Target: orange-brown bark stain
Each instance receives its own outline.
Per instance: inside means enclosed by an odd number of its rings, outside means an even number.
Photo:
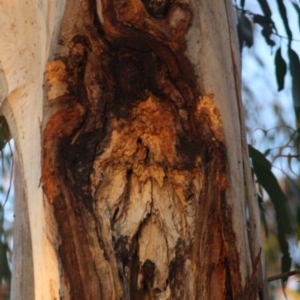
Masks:
[[[59,248],[62,266],[66,273],[72,295],[80,297],[84,294],[84,276],[90,267],[99,264],[91,247],[98,248],[105,253],[105,259],[119,266],[113,287],[123,286],[116,299],[147,299],[165,292],[170,288],[170,299],[178,299],[187,295],[187,284],[196,299],[227,299],[240,296],[237,291],[241,291],[236,240],[232,226],[231,211],[226,202],[227,176],[227,155],[223,137],[221,116],[214,103],[213,95],[202,95],[191,63],[185,55],[185,35],[191,23],[192,13],[187,3],[173,1],[162,15],[153,16],[140,0],[101,0],[102,16],[96,16],[96,5],[94,1],[82,1],[87,8],[84,14],[75,10],[75,15],[82,17],[84,26],[78,29],[75,20],[69,37],[65,38],[68,51],[48,68],[49,104],[57,107],[58,111],[51,116],[44,129],[42,178],[45,194],[54,208],[54,212],[63,241]],[[130,196],[134,187],[132,182],[136,182],[140,190],[150,181],[152,191],[159,186],[164,193],[158,195],[174,200],[167,208],[182,211],[181,217],[172,221],[178,238],[174,247],[169,250],[168,280],[154,287],[158,263],[149,259],[140,262],[139,241],[141,233],[151,222],[160,224],[161,233],[171,243],[173,233],[168,233],[167,217],[160,210],[153,196],[149,202],[133,236],[120,234],[123,230],[132,205]],[[92,233],[85,231],[91,219],[95,220],[95,229],[95,243],[90,246]],[[98,277],[94,282],[103,293],[103,276],[95,271]],[[109,199],[118,189],[123,189],[117,199]],[[113,185],[117,179],[125,182],[123,187]],[[76,249],[69,260],[70,244]],[[84,299],[97,299],[96,292],[94,293]],[[98,206],[106,211],[102,215],[96,210]],[[115,187],[115,191],[106,187],[110,184]],[[82,218],[84,214],[89,216],[89,220]],[[111,236],[105,236],[104,232],[110,232]],[[86,241],[80,245],[80,240]]]

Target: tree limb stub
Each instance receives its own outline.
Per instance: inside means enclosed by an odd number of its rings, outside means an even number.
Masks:
[[[185,35],[191,23],[192,13],[187,3],[178,1],[163,1],[162,7],[154,1],[118,0],[67,2],[65,15],[74,16],[63,21],[56,59],[48,64],[46,77],[48,93],[45,109],[47,122],[44,127],[43,156],[43,187],[48,201],[52,204],[59,234],[61,239],[58,249],[62,272],[62,299],[241,299],[244,294],[238,260],[239,254],[235,246],[236,240],[232,224],[231,208],[226,203],[226,189],[227,155],[221,130],[221,116],[214,104],[212,95],[202,95],[194,72],[193,65],[185,55]]]

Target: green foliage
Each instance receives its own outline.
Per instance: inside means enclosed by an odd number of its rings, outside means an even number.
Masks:
[[[257,178],[258,183],[264,188],[269,195],[275,209],[275,211],[278,217],[278,220],[285,233],[290,234],[292,231],[292,227],[290,223],[290,218],[287,205],[287,200],[285,195],[281,189],[275,176],[271,170],[271,164],[261,152],[249,145],[249,154],[252,161],[254,172]]]
[[[285,61],[282,57],[281,52],[281,47],[279,47],[276,52],[275,59],[275,64],[276,76],[278,87],[278,91],[280,91],[284,89],[284,80],[287,70],[287,65]]]
[[[254,33],[254,28],[261,28],[261,33],[267,45],[271,48],[276,46],[274,54],[275,76],[279,93],[287,87],[286,83],[287,75],[290,75],[291,81],[291,88],[295,118],[295,128],[286,127],[283,122],[278,124],[278,128],[270,139],[279,134],[281,126],[287,128],[281,131],[288,138],[288,142],[281,146],[276,148],[276,155],[274,149],[267,146],[267,149],[261,152],[249,145],[249,154],[252,162],[254,174],[256,178],[259,192],[258,200],[261,213],[261,219],[267,237],[269,234],[268,221],[266,217],[265,204],[267,197],[263,197],[263,190],[267,193],[272,204],[275,214],[274,223],[276,224],[272,233],[276,232],[278,245],[281,256],[280,260],[282,273],[289,271],[292,265],[292,261],[290,253],[289,244],[293,241],[298,244],[300,240],[300,170],[299,166],[300,156],[300,64],[299,55],[294,44],[292,28],[290,23],[291,21],[288,15],[287,4],[292,9],[294,8],[298,15],[298,24],[300,29],[300,12],[299,1],[290,1],[289,3],[282,0],[277,0],[272,2],[267,0],[251,0],[258,3],[262,12],[245,10],[247,0],[240,0],[239,6],[235,5],[237,12],[237,25],[241,54],[244,46],[251,47],[255,44]],[[273,164],[276,159],[286,160],[283,164],[288,167],[286,171],[282,170],[283,176],[278,180],[272,170]],[[276,27],[278,20],[274,23],[272,9],[277,9],[283,26],[284,34],[279,34]],[[279,180],[281,184],[285,182],[291,192],[289,196],[286,189],[282,189]],[[281,112],[279,107],[274,104],[274,113],[279,116]],[[287,278],[282,279],[283,286],[286,284]],[[268,130],[262,130],[265,137],[268,133]],[[253,43],[246,42],[250,40],[249,35]],[[266,158],[271,156],[271,161]],[[260,61],[262,66],[265,63]],[[290,174],[288,177],[285,172]],[[281,122],[284,119],[279,118]]]
[[[250,48],[253,44],[253,31],[250,18],[253,23],[259,24],[262,29],[261,32],[267,44],[272,47],[276,44],[271,36],[283,37],[278,34],[274,21],[272,19],[272,14],[268,2],[265,0],[258,0],[264,14],[265,15],[258,14],[245,10],[242,8],[237,8],[238,13],[237,26],[241,52],[244,45]],[[278,9],[280,13],[284,26],[287,35],[286,39],[288,40],[287,51],[289,62],[289,70],[292,77],[292,91],[296,121],[296,128],[300,128],[300,63],[298,55],[291,47],[292,39],[292,32],[289,25],[286,9],[283,0],[277,0]],[[284,89],[284,79],[287,73],[287,65],[281,54],[281,47],[278,47],[275,57],[275,69],[278,88],[278,92]],[[300,19],[300,9],[298,5],[293,2],[293,6],[294,6],[299,15],[299,21]],[[244,0],[240,7],[244,7]]]
[[[282,254],[281,263],[281,269],[282,273],[289,271],[291,267],[291,260],[288,243],[286,239],[288,234],[290,234],[293,232],[292,227],[290,222],[291,218],[286,197],[279,185],[277,180],[275,176],[271,170],[271,164],[261,152],[249,145],[249,154],[252,161],[253,167],[254,172],[256,176],[258,184],[262,186],[268,194],[272,203],[273,203],[276,215],[277,226],[278,240],[280,248]],[[284,278],[282,282],[284,286],[288,278]]]
[[[271,10],[268,4],[267,0],[258,0],[259,3],[266,18],[272,19],[271,18],[271,14],[272,16]]]
[[[244,44],[248,47],[251,47],[253,44],[253,35],[252,26],[250,21],[248,17],[241,13],[239,13],[238,16],[238,23],[237,25],[238,35],[240,43],[240,51]]]
[[[293,40],[292,39],[292,33],[289,26],[288,19],[287,15],[286,8],[282,0],[277,0],[277,3],[280,14],[286,31],[289,41]]]
[[[299,58],[296,52],[290,48],[288,51],[290,62],[290,71],[292,78],[292,93],[296,118],[296,124],[297,128],[300,128],[300,84],[299,86],[300,78],[300,63]]]

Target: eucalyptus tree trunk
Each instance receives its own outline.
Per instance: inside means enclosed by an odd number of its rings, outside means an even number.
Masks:
[[[248,160],[240,95],[240,66],[232,1],[126,0],[6,1],[0,0],[0,78],[2,110],[7,118],[15,140],[17,165],[15,248],[12,299],[258,299],[266,299],[263,256],[258,211]]]

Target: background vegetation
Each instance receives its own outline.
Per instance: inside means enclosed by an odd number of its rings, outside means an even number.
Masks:
[[[243,99],[244,103],[250,155],[257,184],[258,196],[264,228],[266,263],[268,277],[300,268],[299,240],[300,236],[300,163],[300,64],[299,60],[300,48],[300,12],[299,1],[281,0],[272,1],[260,0],[242,0],[233,2],[237,13],[240,48],[242,56]],[[279,280],[270,282],[270,299],[280,299],[277,292],[279,285],[293,288],[294,294],[288,295],[289,299],[300,299],[299,279],[286,276]]]

